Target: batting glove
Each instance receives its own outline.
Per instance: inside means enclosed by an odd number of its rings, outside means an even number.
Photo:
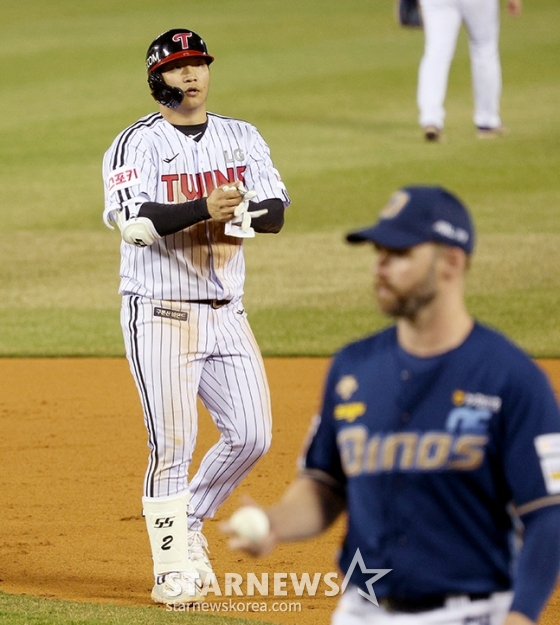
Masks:
[[[237,189],[242,196],[242,200],[238,206],[234,209],[234,218],[226,224],[226,233],[231,236],[252,237],[256,234],[251,226],[251,220],[267,213],[268,209],[263,209],[255,211],[249,211],[249,202],[258,194],[254,191],[248,191],[242,183],[237,187],[224,187],[224,191]]]

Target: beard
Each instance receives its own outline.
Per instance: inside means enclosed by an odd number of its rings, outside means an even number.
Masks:
[[[413,321],[423,309],[434,300],[437,294],[435,262],[433,262],[429,268],[426,275],[422,281],[411,287],[406,290],[399,290],[384,280],[378,280],[375,286],[378,306],[381,312],[388,316],[396,318],[404,318]]]

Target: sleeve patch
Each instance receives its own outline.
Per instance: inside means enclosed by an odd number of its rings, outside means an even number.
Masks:
[[[548,494],[556,494],[560,493],[560,434],[555,433],[553,434],[542,435],[535,438],[535,447],[540,460],[540,463]]]
[[[140,183],[140,177],[137,168],[134,166],[128,166],[124,166],[112,171],[107,180],[107,188],[109,193],[111,193],[134,185]]]

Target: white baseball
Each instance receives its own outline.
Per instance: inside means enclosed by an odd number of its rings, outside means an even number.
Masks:
[[[270,525],[268,517],[262,509],[256,506],[243,506],[234,513],[229,520],[229,524],[236,534],[240,537],[249,539],[253,541],[258,541],[268,535],[270,529]]]

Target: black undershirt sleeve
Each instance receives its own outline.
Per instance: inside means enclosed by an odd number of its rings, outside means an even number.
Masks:
[[[138,214],[141,217],[145,217],[150,219],[159,235],[164,236],[178,232],[197,223],[210,218],[207,208],[206,198],[199,199],[177,204],[167,204],[152,202],[146,202],[142,205]]]
[[[285,208],[282,200],[278,198],[270,198],[257,203],[249,201],[249,210],[250,212],[267,208],[268,212],[264,215],[251,220],[251,225],[257,233],[277,233],[282,229],[284,222],[284,216]]]
[[[138,216],[150,219],[159,235],[164,236],[176,233],[195,224],[210,218],[207,208],[206,197],[178,204],[167,204],[152,202],[146,202],[141,206]],[[282,200],[275,198],[271,198],[258,203],[249,202],[249,211],[265,209],[269,211],[264,215],[253,220],[251,224],[255,231],[261,233],[276,233],[280,231],[284,222],[284,206]]]

